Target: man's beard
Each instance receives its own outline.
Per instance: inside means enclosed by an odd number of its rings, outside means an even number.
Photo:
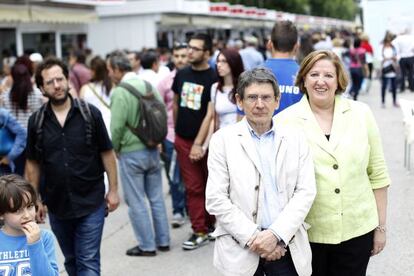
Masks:
[[[198,66],[204,63],[204,59],[202,58],[198,59],[196,59],[192,61],[189,62],[190,64],[194,66]]]
[[[63,92],[65,92],[63,97],[59,99],[54,98],[49,95],[46,95],[47,99],[48,98],[52,105],[57,106],[63,105],[65,103],[69,96],[69,87]]]

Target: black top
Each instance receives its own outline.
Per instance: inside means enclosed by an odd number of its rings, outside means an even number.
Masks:
[[[45,181],[44,185],[41,189],[44,201],[51,213],[62,219],[77,218],[90,214],[103,204],[105,191],[103,174],[104,169],[100,153],[112,149],[112,144],[109,137],[100,112],[95,106],[89,105],[92,116],[95,122],[90,146],[86,145],[85,123],[77,103],[72,100],[72,105],[62,129],[49,103],[46,108],[42,130],[42,160],[36,160],[36,152],[35,148],[37,135],[36,136],[35,115],[30,116],[28,127],[27,158],[38,161],[41,166],[41,173]]]
[[[178,71],[174,80],[172,87],[173,92],[179,95],[178,104],[178,111],[175,129],[176,133],[182,138],[194,140],[198,133],[199,129],[206,114],[208,105],[210,101],[211,85],[217,81],[216,73],[210,68],[206,70],[199,71],[193,70],[190,66]]]

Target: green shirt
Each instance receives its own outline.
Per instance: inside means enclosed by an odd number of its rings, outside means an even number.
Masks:
[[[310,242],[336,244],[367,233],[375,228],[379,223],[376,203],[373,190],[388,186],[390,184],[390,180],[384,158],[379,131],[372,113],[368,106],[362,103],[352,101],[336,96],[335,101],[333,122],[329,141],[325,136],[311,111],[307,97],[303,97],[300,102],[290,107],[275,117],[275,121],[283,123],[294,125],[300,128],[305,132],[314,160],[317,189],[317,196],[305,221],[312,226],[308,231]]]
[[[145,149],[146,147],[137,136],[132,133],[126,125],[136,127],[139,119],[139,109],[138,100],[132,93],[121,87],[114,87],[111,97],[111,122],[110,127],[112,138],[113,147],[116,152],[125,153]],[[144,81],[141,79],[133,72],[129,72],[123,76],[122,81],[126,82],[134,86],[139,92],[144,93],[146,90]],[[153,86],[153,91],[157,99],[163,102],[157,90]]]

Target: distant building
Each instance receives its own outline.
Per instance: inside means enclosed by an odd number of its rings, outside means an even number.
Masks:
[[[140,0],[130,0],[116,7],[102,6],[97,7],[97,12],[99,16],[99,22],[90,24],[88,41],[88,45],[100,54],[104,54],[114,49],[137,49],[160,46],[171,47],[174,41],[183,41],[195,31],[207,31],[213,38],[226,40],[243,38],[244,35],[254,34],[260,41],[264,40],[277,20],[287,19],[296,23],[299,27],[308,28],[318,28],[323,29],[335,27],[351,27],[353,22],[313,16],[291,14],[277,11],[239,5],[231,5],[227,3],[211,3],[206,0],[160,0],[156,1]]]

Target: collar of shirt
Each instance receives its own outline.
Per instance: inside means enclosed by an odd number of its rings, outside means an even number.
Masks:
[[[75,102],[71,94],[69,92],[68,96],[71,102],[71,105],[65,121],[69,119],[72,115],[75,108],[79,108],[79,107],[76,101]],[[47,114],[56,120],[56,122],[58,122],[55,113],[54,113],[52,108],[51,103],[52,102],[48,101],[46,106],[46,110],[45,110]]]
[[[275,131],[273,127],[273,119],[271,122],[271,126],[269,130],[262,134],[258,134],[250,125],[248,121],[246,119],[246,124],[249,130],[249,132],[254,139],[256,139],[260,140],[265,138],[269,138],[271,135],[271,138],[273,138],[275,133]]]
[[[137,75],[136,73],[131,71],[132,72],[128,72],[122,77],[121,81],[127,81],[131,79],[135,79],[139,77]]]

